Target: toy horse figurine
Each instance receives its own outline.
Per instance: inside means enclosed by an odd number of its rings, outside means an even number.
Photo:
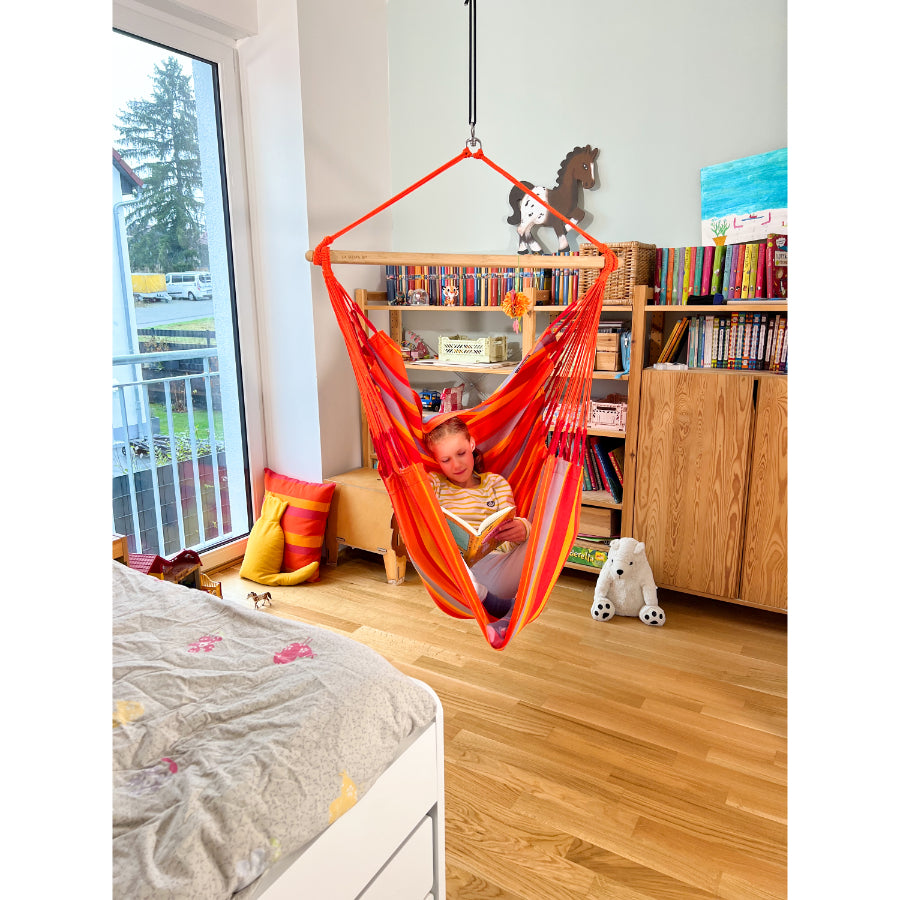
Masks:
[[[519,236],[518,253],[543,253],[542,247],[533,236],[533,229],[550,224],[556,233],[558,240],[558,251],[569,250],[568,233],[571,229],[570,223],[578,224],[585,215],[585,211],[578,208],[578,187],[580,182],[586,190],[593,188],[595,183],[594,164],[599,151],[588,146],[574,148],[561,163],[555,187],[534,186],[528,181],[520,181],[531,191],[558,212],[568,218],[568,222],[563,221],[515,185],[508,196],[513,213],[507,220],[509,224],[514,225]]]

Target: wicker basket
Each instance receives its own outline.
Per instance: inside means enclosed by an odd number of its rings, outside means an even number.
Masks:
[[[440,362],[461,364],[505,362],[507,358],[506,335],[475,338],[470,338],[462,336],[451,337],[445,336],[440,337],[438,358]]]
[[[655,276],[656,256],[656,245],[633,242],[620,242],[606,245],[618,256],[619,265],[615,272],[608,278],[603,298],[607,305],[628,305],[632,303],[634,289],[635,285],[653,285]],[[598,276],[598,270],[584,270],[580,273],[578,296],[582,297]],[[593,244],[580,244],[579,254],[583,256],[598,256],[600,251]]]

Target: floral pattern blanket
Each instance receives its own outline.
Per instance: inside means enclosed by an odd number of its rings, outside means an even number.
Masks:
[[[281,857],[283,863],[324,830],[363,795],[415,734],[436,717],[433,696],[371,649],[327,630],[277,617],[190,588],[166,583],[113,562],[113,895],[122,900],[250,896],[257,878]]]

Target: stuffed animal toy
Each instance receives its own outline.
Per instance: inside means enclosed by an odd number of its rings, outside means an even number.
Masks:
[[[607,559],[602,568],[596,584],[591,614],[597,621],[607,621],[617,614],[625,616],[638,617],[646,624],[660,626],[665,623],[665,613],[658,605],[656,584],[645,551],[645,544],[632,538],[620,538],[612,541]]]

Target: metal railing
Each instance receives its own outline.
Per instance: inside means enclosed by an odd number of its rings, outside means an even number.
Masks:
[[[222,538],[228,532],[223,516],[223,476],[228,477],[218,458],[224,447],[224,433],[216,434],[213,395],[219,395],[219,372],[212,369],[209,362],[219,354],[217,348],[154,352],[113,357],[113,368],[127,367],[128,377],[113,384],[114,421],[113,444],[113,477],[125,478],[128,498],[113,515],[113,530],[129,535],[132,552],[165,554],[187,546],[198,550]],[[198,359],[202,364],[202,371],[156,377],[141,377],[141,366]],[[198,438],[195,417],[194,392],[200,393],[204,394],[208,439]],[[174,416],[176,400],[183,397],[188,429],[176,434]],[[159,408],[161,392],[165,410],[166,433],[157,425],[163,417],[152,414],[151,391]],[[152,488],[148,499],[146,485],[148,472]],[[224,502],[227,507],[227,489]]]

